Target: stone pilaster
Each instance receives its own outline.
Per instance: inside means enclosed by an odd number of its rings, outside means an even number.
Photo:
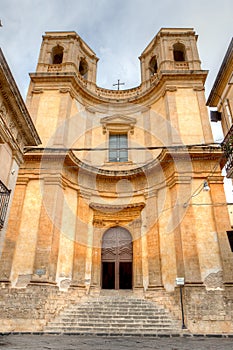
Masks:
[[[175,87],[166,87],[165,97],[166,113],[167,111],[168,126],[169,130],[168,131],[168,135],[170,135],[170,143],[173,144],[181,144],[181,140],[180,136],[179,127],[178,113],[176,103],[175,93],[176,89]]]
[[[210,192],[211,199],[213,204],[212,206],[213,216],[216,228],[217,237],[220,254],[221,261],[223,272],[223,282],[228,283],[233,283],[233,268],[232,270],[233,262],[233,258],[227,236],[226,231],[231,229],[230,224],[228,212],[226,202],[225,195],[222,184],[222,177],[217,178],[213,178],[209,180]]]
[[[209,120],[207,109],[205,102],[204,87],[197,87],[194,89],[196,92],[196,94],[199,107],[201,123],[202,125],[203,134],[204,136],[203,143],[212,143],[213,141],[213,137]]]
[[[68,140],[68,133],[69,119],[71,110],[72,100],[69,90],[65,89],[60,89],[60,96],[61,94],[60,104],[57,121],[56,133],[55,134],[54,145],[62,146],[65,147],[69,147]]]
[[[136,289],[142,289],[143,287],[143,280],[142,259],[142,246],[141,229],[141,225],[142,223],[141,218],[137,218],[139,219],[135,219],[132,223],[132,228],[134,233],[133,242],[133,288]]]
[[[18,235],[14,253],[10,279],[13,286],[18,287],[25,287],[31,280],[33,272],[33,267],[36,248],[39,222],[40,216],[40,210],[42,202],[42,195],[40,185],[37,179],[30,179],[27,185],[26,193],[25,193],[23,206],[21,214],[21,220],[18,229],[19,232]]]
[[[102,236],[104,232],[104,229],[100,227],[95,227],[94,225],[93,245],[92,258],[92,268],[91,287],[94,288],[101,288],[101,275],[102,269],[101,252],[101,248]]]
[[[0,259],[0,279],[3,281],[9,281],[10,277],[14,254],[17,240],[19,233],[19,229],[22,218],[22,213],[25,195],[27,186],[29,179],[25,177],[19,177],[17,183],[14,193],[14,198],[10,212],[6,234],[2,252]]]
[[[155,195],[148,198],[146,207],[147,211],[146,216],[147,214],[147,230],[146,234],[148,251],[148,263],[149,281],[148,288],[153,289],[151,288],[163,286],[162,285],[161,267],[160,246],[159,234],[158,221],[157,196]]]
[[[76,286],[80,286],[84,287],[85,283],[86,260],[87,250],[87,239],[86,235],[88,230],[88,225],[87,220],[89,208],[88,202],[87,204],[88,199],[78,194],[77,218],[76,227],[76,231],[74,247],[73,266],[73,279],[72,284]]]
[[[56,283],[56,278],[60,237],[63,208],[63,202],[64,198],[60,176],[57,177],[45,178],[41,182],[41,190],[43,186],[43,199],[41,208],[39,221],[37,243],[34,262],[33,275],[32,280],[40,282],[49,282]]]

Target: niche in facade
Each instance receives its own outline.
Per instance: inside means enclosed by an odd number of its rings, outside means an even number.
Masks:
[[[185,55],[186,57],[185,51],[185,47],[184,45],[180,43],[177,43],[173,45],[173,51],[174,61],[178,62],[182,62],[185,61]]]
[[[53,48],[52,53],[52,64],[61,64],[63,60],[63,51],[64,51],[63,47],[62,47],[58,45],[57,46]]]

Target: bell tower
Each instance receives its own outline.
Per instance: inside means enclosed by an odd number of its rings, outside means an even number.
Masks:
[[[200,70],[201,69],[199,56],[196,44],[197,36],[192,28],[162,28],[145,49],[140,57],[141,65],[141,75],[142,83],[149,80],[152,77],[161,72],[188,71]]]
[[[70,73],[72,72],[77,74],[82,79],[87,81],[89,89],[91,85],[96,83],[96,70],[98,59],[95,54],[90,48],[74,31],[70,32],[46,32],[43,38],[36,73],[42,72],[53,73]]]
[[[62,147],[69,147],[69,120],[83,108],[81,105],[82,99],[78,91],[83,90],[93,92],[96,88],[96,74],[98,58],[88,45],[78,36],[76,32],[46,32],[43,37],[36,72],[29,75],[31,79],[27,97],[27,104],[36,127],[41,137],[42,145]]]
[[[139,58],[141,62],[141,86],[143,91],[153,91],[155,96],[157,95],[157,101],[160,99],[160,103],[164,103],[166,119],[171,127],[170,133],[168,136],[168,143],[173,145],[182,143],[186,144],[207,143],[213,142],[212,132],[209,123],[209,119],[205,103],[204,86],[208,71],[202,70],[197,47],[197,36],[193,28],[162,28],[145,49]],[[153,106],[157,110],[161,110],[161,105],[157,102]],[[192,126],[192,133],[188,132]]]

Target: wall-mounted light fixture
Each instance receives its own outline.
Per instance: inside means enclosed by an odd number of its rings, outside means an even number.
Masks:
[[[191,199],[196,196],[199,195],[201,191],[210,191],[210,186],[209,188],[208,181],[206,180],[204,180],[203,184],[200,185],[197,189],[190,197],[183,205],[183,206],[185,209],[188,205]]]
[[[207,181],[205,179],[203,186],[203,191],[210,191],[210,188]]]

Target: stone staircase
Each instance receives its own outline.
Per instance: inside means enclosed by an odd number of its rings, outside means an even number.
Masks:
[[[62,310],[58,316],[47,324],[44,331],[50,333],[74,333],[79,334],[118,335],[143,335],[168,334],[181,333],[181,326],[174,320],[169,312],[160,306],[158,306],[151,302],[132,295],[104,295],[96,298],[90,297],[85,301],[76,305],[72,305]]]

